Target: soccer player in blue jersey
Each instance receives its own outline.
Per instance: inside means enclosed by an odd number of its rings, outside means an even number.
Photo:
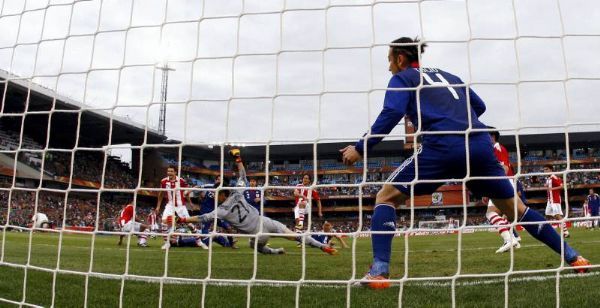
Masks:
[[[200,215],[209,213],[213,211],[215,207],[215,191],[203,191],[200,196]],[[215,237],[214,240],[222,246],[226,247],[230,247],[234,249],[238,249],[237,240],[229,235],[225,240],[220,237]],[[228,233],[234,233],[234,229],[230,224],[225,221],[219,219],[217,222],[217,226],[222,228]],[[202,188],[207,188],[211,189],[219,187],[221,180],[221,176],[218,176],[213,184],[207,184],[202,186]],[[202,225],[201,234],[208,234],[212,229],[212,223],[207,223]],[[205,241],[209,241],[206,238]]]
[[[337,235],[315,234],[311,236],[311,237],[321,243],[332,246],[333,248],[333,241],[334,239],[340,242],[340,245],[344,248],[348,248],[348,246],[344,239],[341,236]],[[325,221],[323,225],[323,232],[328,233],[336,232],[333,229],[333,225],[329,222]]]
[[[404,203],[411,195],[411,190],[416,196],[432,194],[443,182],[410,183],[414,180],[428,180],[461,179],[466,177],[505,176],[505,172],[494,155],[491,140],[486,131],[464,132],[468,129],[486,129],[486,125],[477,119],[487,110],[484,101],[471,89],[466,89],[462,80],[456,76],[437,68],[421,68],[419,64],[420,53],[427,46],[416,40],[404,37],[393,41],[388,53],[389,69],[392,74],[385,96],[383,108],[370,130],[370,134],[387,135],[405,115],[411,119],[417,131],[422,133],[421,143],[414,155],[406,160],[389,178],[377,195],[371,226],[371,231],[386,231],[391,233],[372,234],[373,264],[363,280],[370,288],[386,288],[390,286],[388,278],[392,239],[396,228],[396,206]],[[541,224],[522,225],[531,235],[558,253],[564,252],[565,261],[575,267],[577,272],[586,272],[590,263],[566,243],[561,246],[561,238],[539,213],[526,207],[518,197],[515,210],[514,189],[508,179],[474,179],[466,182],[467,187],[476,195],[490,197],[494,203],[511,221],[516,220],[520,222],[541,222]],[[351,165],[362,159],[363,154],[380,142],[382,137],[362,138],[354,145],[350,145],[340,150],[346,164]],[[456,133],[439,133],[452,130]]]
[[[203,249],[208,249],[208,247],[203,243],[202,238],[194,235],[173,235],[170,239],[170,247],[199,247]],[[175,231],[178,233],[187,233],[187,229],[181,228]]]
[[[589,188],[589,194],[586,198],[586,201],[590,215],[592,218],[591,223],[592,221],[592,228],[595,227],[599,227],[599,223],[598,219],[600,214],[600,196],[596,193],[595,193],[593,188]]]
[[[250,189],[244,191],[244,197],[249,204],[256,208],[259,212],[261,211],[260,207],[261,197],[262,195],[261,190],[257,189],[257,182],[255,178],[250,178],[249,183]]]

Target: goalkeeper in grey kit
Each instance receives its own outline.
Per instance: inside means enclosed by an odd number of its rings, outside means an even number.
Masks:
[[[275,233],[287,235],[287,239],[294,241],[303,241],[302,237],[288,228],[280,222],[261,215],[256,209],[246,201],[242,190],[220,190],[218,193],[218,206],[214,211],[202,215],[185,218],[181,217],[175,217],[176,223],[210,223],[216,218],[226,221],[243,233],[250,234],[255,234],[259,233],[262,221],[262,232],[267,233]],[[282,248],[272,248],[267,246],[270,235],[260,235],[250,240],[250,246],[253,247],[256,241],[258,252],[265,254],[282,254],[286,251]],[[235,160],[239,175],[236,186],[248,186],[247,181],[245,168],[242,161],[239,149],[233,149],[229,151]],[[326,244],[317,241],[312,238],[307,236],[305,239],[307,245],[318,248],[331,255],[337,254],[337,250]],[[173,223],[172,216],[168,220],[169,224]]]

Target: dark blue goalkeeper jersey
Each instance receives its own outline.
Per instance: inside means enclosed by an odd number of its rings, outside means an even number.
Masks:
[[[484,124],[477,119],[486,109],[485,104],[475,92],[469,89],[468,94],[470,101],[471,108],[467,110],[467,95],[466,86],[458,86],[454,87],[450,85],[463,84],[462,80],[458,77],[442,70],[435,68],[409,68],[392,76],[389,82],[382,111],[371,128],[371,134],[377,134],[386,135],[395,127],[404,116],[408,117],[417,129],[420,125],[421,131],[465,131],[469,126],[469,113],[472,128],[487,128]],[[453,142],[458,135],[423,135],[421,142],[424,144]],[[423,85],[431,85],[435,87],[425,87],[420,90],[395,90],[399,89],[416,88],[421,84],[420,71],[423,71]],[[369,138],[366,145],[370,149],[384,138]],[[364,154],[364,142],[362,138],[355,144],[357,152]],[[420,122],[418,115],[418,101],[420,101]],[[463,141],[465,134],[461,134]]]

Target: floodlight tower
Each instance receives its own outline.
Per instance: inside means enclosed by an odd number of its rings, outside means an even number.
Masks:
[[[163,61],[157,65],[157,69],[162,70],[161,89],[160,105],[159,120],[159,125],[158,129],[160,134],[164,136],[166,132],[166,112],[167,107],[166,100],[167,102],[168,81],[168,77],[169,71],[174,71],[174,69],[169,67],[167,61]]]

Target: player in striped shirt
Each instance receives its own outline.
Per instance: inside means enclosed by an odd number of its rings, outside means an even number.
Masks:
[[[147,235],[142,233],[150,227],[145,224],[138,222],[134,221],[134,205],[130,202],[120,211],[118,220],[118,224],[120,227],[122,232],[135,232],[138,239],[138,246],[143,247],[147,247]],[[122,245],[122,242],[125,235],[120,235],[118,245]]]
[[[564,216],[561,207],[562,199],[561,195],[561,191],[564,187],[563,182],[559,177],[554,174],[550,174],[546,179],[545,185],[547,190],[547,205],[545,211],[546,219],[562,220]],[[553,165],[549,164],[545,164],[543,168],[543,172],[548,173],[553,173]],[[562,224],[563,230],[563,234],[565,238],[569,238],[570,234],[565,223]]]
[[[176,216],[181,217],[190,217],[185,203],[191,204],[189,191],[185,190],[188,186],[185,180],[177,175],[177,170],[176,166],[171,165],[167,167],[167,176],[161,180],[161,187],[163,190],[159,191],[156,208],[156,212],[159,213],[163,201],[166,200],[166,204],[162,216],[163,223],[166,223],[168,217]],[[167,249],[170,245],[168,237],[165,237],[162,249]],[[190,228],[195,232],[195,227],[191,224]],[[174,226],[170,225],[169,230],[174,230]]]
[[[157,216],[157,213],[155,209],[152,209],[150,213],[148,214],[147,221],[150,231],[154,233],[159,232],[160,232],[160,228]],[[152,235],[152,238],[154,238],[154,235]]]
[[[511,247],[520,248],[520,238],[514,227],[511,233],[511,231],[509,222],[504,218],[502,212],[496,207],[491,199],[489,199],[486,217],[492,225],[499,227],[498,231],[504,242],[502,246],[495,253],[502,253],[510,250]],[[490,131],[490,132],[490,134],[494,149],[494,154],[507,176],[515,176],[510,162],[508,150],[499,142],[500,133],[496,130]],[[515,180],[511,179],[511,183],[515,184]],[[493,127],[489,127],[487,128],[496,129]]]
[[[407,115],[412,121],[421,138],[419,148],[391,176],[378,193],[371,222],[371,231],[382,231],[371,235],[374,262],[362,282],[372,288],[387,288],[391,285],[388,279],[392,242],[396,229],[396,207],[406,202],[410,196],[428,195],[434,193],[444,180],[472,177],[500,177],[506,174],[494,155],[491,140],[488,134],[480,131],[488,127],[478,119],[487,110],[484,101],[457,76],[434,67],[420,67],[420,53],[427,46],[406,36],[393,41],[388,51],[389,70],[393,74],[388,84],[382,110],[368,133],[378,137],[361,138],[354,144],[340,150],[344,163],[351,165],[363,159],[363,155],[378,143]],[[565,242],[539,213],[526,207],[521,200],[515,197],[514,188],[508,179],[469,179],[465,185],[476,195],[490,197],[496,206],[511,220],[532,223],[522,225],[532,236],[545,244],[561,256],[578,272],[588,271],[589,262]],[[412,182],[415,180],[443,180],[434,182]]]
[[[304,222],[306,213],[311,210],[311,205],[312,201],[316,201],[318,210],[318,216],[322,218],[322,207],[320,198],[319,193],[315,190],[310,188],[312,181],[310,175],[306,174],[302,177],[302,183],[298,184],[294,191],[295,203],[294,211],[295,225],[296,232],[302,232],[304,228]]]

